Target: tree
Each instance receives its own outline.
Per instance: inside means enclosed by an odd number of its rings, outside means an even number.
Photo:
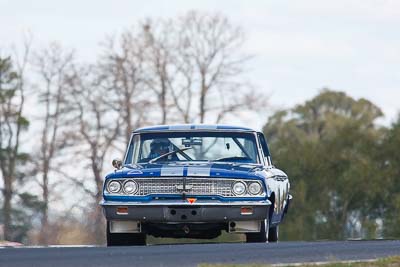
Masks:
[[[120,119],[116,111],[109,108],[107,94],[98,86],[100,77],[94,66],[83,66],[78,69],[76,69],[73,76],[69,77],[68,82],[70,87],[68,99],[71,106],[71,111],[76,115],[75,119],[77,128],[71,127],[69,134],[69,138],[76,140],[76,145],[78,146],[80,157],[87,161],[91,172],[91,179],[94,185],[94,189],[86,188],[83,180],[72,177],[68,177],[78,185],[83,187],[85,193],[88,194],[93,201],[89,207],[93,207],[90,220],[93,227],[93,234],[98,244],[104,241],[104,220],[101,208],[99,204],[102,198],[103,186],[103,175],[105,158],[115,142],[119,133],[120,125]],[[100,88],[94,91],[93,88]]]
[[[288,219],[287,228],[282,228],[284,237],[299,239],[341,239],[347,237],[375,235],[377,214],[373,209],[377,206],[373,204],[381,195],[383,189],[379,185],[379,178],[375,175],[379,170],[379,165],[375,157],[384,134],[374,121],[382,115],[381,110],[372,103],[364,99],[355,100],[344,93],[327,90],[323,90],[320,94],[311,100],[290,110],[282,111],[275,113],[264,127],[264,131],[270,142],[274,156],[275,163],[287,171],[292,180],[293,194],[295,198],[290,216],[296,218],[295,222]]]
[[[215,122],[219,122],[227,115],[243,109],[257,110],[262,107],[265,101],[255,101],[264,97],[258,94],[258,99],[250,84],[243,79],[243,75],[245,71],[245,65],[249,58],[240,52],[245,40],[243,32],[241,28],[233,25],[226,17],[218,14],[209,15],[191,11],[179,19],[177,23],[178,24],[179,56],[184,64],[191,67],[193,77],[191,78],[193,90],[195,91],[198,98],[198,120],[201,124],[207,121],[213,121],[208,116],[215,117]]]
[[[161,112],[160,124],[165,124],[169,121],[168,116],[172,107],[171,103],[168,98],[169,98],[176,74],[177,74],[173,62],[177,59],[175,55],[175,47],[172,35],[175,33],[174,25],[171,20],[163,21],[154,24],[150,19],[141,25],[142,33],[140,38],[144,39],[143,45],[145,53],[145,76],[144,80],[147,88],[149,88],[155,95],[157,100],[156,102]]]
[[[55,171],[53,164],[56,156],[59,155],[66,146],[67,140],[62,132],[66,130],[68,116],[68,112],[70,107],[66,101],[67,86],[66,79],[71,73],[73,65],[74,55],[72,51],[63,51],[62,47],[58,44],[52,43],[45,49],[36,54],[33,64],[36,67],[39,78],[38,84],[39,98],[39,104],[44,107],[40,117],[41,130],[40,147],[35,160],[37,170],[41,177],[39,184],[42,190],[42,197],[44,204],[42,214],[41,225],[40,244],[48,244],[48,228],[49,230],[48,216],[50,189],[50,179],[51,171]]]
[[[237,114],[244,110],[260,110],[266,106],[266,97],[260,93],[256,94],[254,88],[244,78],[246,64],[250,57],[239,52],[244,42],[244,36],[241,29],[231,24],[227,18],[218,14],[210,15],[192,11],[183,16],[176,19],[160,19],[155,22],[149,19],[122,33],[119,39],[110,38],[105,42],[106,51],[103,55],[100,66],[104,80],[102,84],[110,91],[110,106],[118,111],[126,123],[124,130],[126,143],[133,129],[149,121],[158,121],[163,124],[180,122],[191,123],[197,122],[204,123],[222,122],[227,116]]]
[[[15,237],[13,233],[12,210],[12,199],[15,194],[14,187],[18,174],[17,165],[24,162],[28,159],[28,155],[20,151],[21,141],[21,135],[23,131],[27,130],[29,123],[23,112],[25,101],[25,95],[23,75],[29,52],[29,46],[26,47],[22,63],[18,65],[18,70],[14,69],[12,61],[10,57],[0,58],[0,166],[4,187],[2,191],[4,203],[2,208],[4,225],[4,238],[12,241]]]
[[[71,181],[86,193],[91,203],[93,232],[100,243],[103,233],[103,218],[98,203],[101,199],[104,170],[103,164],[112,149],[121,150],[129,141],[132,130],[146,124],[163,123],[209,123],[220,122],[232,115],[240,114],[243,110],[258,109],[265,104],[264,97],[253,93],[253,88],[245,79],[245,66],[249,58],[240,51],[244,41],[242,30],[229,22],[227,18],[218,14],[209,15],[197,12],[190,12],[180,18],[147,20],[115,37],[107,38],[103,43],[104,50],[94,65],[77,65],[73,52],[62,49],[60,45],[53,44],[37,53],[31,63],[34,71],[29,77],[34,81],[37,89],[33,98],[38,97],[35,109],[41,112],[38,120],[31,113],[29,119],[36,121],[29,139],[36,140],[30,163],[35,163],[35,170],[24,172],[36,177],[41,195],[33,195],[22,192],[18,187],[24,184],[14,184],[23,168],[22,163],[28,160],[28,155],[21,152],[21,136],[30,123],[24,116],[25,96],[23,74],[27,60],[27,52],[23,62],[14,69],[10,59],[2,58],[0,105],[0,135],[1,139],[0,154],[1,171],[4,182],[4,216],[0,219],[5,221],[6,232],[10,233],[13,219],[22,222],[22,217],[41,216],[41,244],[49,243],[53,235],[50,229],[57,229],[58,223],[49,223],[49,208],[55,197],[59,197],[55,186],[64,186]],[[62,168],[61,162],[77,164],[74,160],[83,162],[91,174],[89,179],[78,178]],[[12,202],[26,206],[23,213],[13,213]],[[19,231],[18,237],[30,226],[24,222],[23,230]]]
[[[140,126],[146,121],[152,98],[145,89],[146,84],[144,76],[144,64],[145,48],[143,42],[143,36],[138,37],[138,33],[134,31],[125,31],[120,37],[118,41],[114,38],[108,38],[104,43],[105,51],[101,57],[98,65],[99,75],[98,89],[103,88],[102,92],[108,96],[107,104],[109,108],[115,110],[124,121],[122,132],[124,136],[124,143],[128,144],[132,130]]]
[[[388,238],[398,238],[400,235],[400,218],[398,214],[400,209],[400,187],[399,183],[400,171],[400,155],[398,150],[400,146],[400,113],[397,119],[388,130],[384,140],[377,155],[383,171],[381,172],[382,186],[386,189],[383,193],[383,198],[377,203],[381,204],[380,209],[382,211],[384,236]]]

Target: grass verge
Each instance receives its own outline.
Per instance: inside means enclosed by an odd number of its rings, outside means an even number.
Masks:
[[[308,263],[297,265],[299,264],[291,265],[290,264],[284,265],[279,264],[279,267],[293,267],[291,266],[300,267],[313,267],[322,265],[324,267],[400,267],[400,256],[393,256],[395,257],[390,257],[379,259],[375,261],[345,262],[329,262],[321,264],[316,264]],[[275,265],[265,264],[200,264],[199,267],[272,267]]]

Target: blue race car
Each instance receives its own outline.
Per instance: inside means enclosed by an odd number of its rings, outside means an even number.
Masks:
[[[239,233],[246,234],[246,242],[274,242],[278,241],[279,224],[288,210],[291,198],[289,194],[290,184],[286,174],[273,166],[270,153],[263,134],[248,128],[222,125],[176,125],[166,126],[162,125],[137,129],[133,133],[123,161],[113,160],[114,171],[106,176],[104,184],[102,205],[107,222],[107,246],[132,245],[145,245],[147,234],[157,237],[192,238],[212,239],[219,236],[224,231],[234,234]]]

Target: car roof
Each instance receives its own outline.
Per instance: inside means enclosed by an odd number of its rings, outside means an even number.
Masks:
[[[154,125],[156,126],[143,127],[135,130],[134,132],[154,132],[163,131],[161,132],[168,131],[203,131],[208,130],[212,131],[219,130],[223,130],[239,132],[246,131],[254,131],[253,129],[245,127],[239,126],[230,125],[214,124],[177,124],[175,125]]]

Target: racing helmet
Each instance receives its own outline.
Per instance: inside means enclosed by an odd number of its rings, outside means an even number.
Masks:
[[[154,153],[156,151],[168,151],[170,147],[171,142],[167,139],[155,139],[151,142],[150,147],[151,151]]]

